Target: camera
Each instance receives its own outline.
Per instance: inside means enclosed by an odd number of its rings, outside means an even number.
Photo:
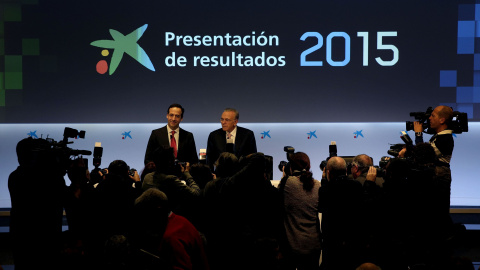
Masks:
[[[429,118],[431,115],[431,114],[433,111],[432,107],[428,107],[426,111],[427,112],[411,112],[410,115],[414,117],[416,121],[422,123],[423,130],[425,130],[429,129],[430,124],[429,122]],[[414,130],[414,123],[410,121],[407,121],[406,124],[406,131],[413,130]],[[431,134],[428,130],[426,133]]]
[[[331,157],[333,157],[337,156],[337,148],[336,143],[335,141],[331,141],[331,144],[329,146],[329,157],[327,157],[327,159],[322,161],[319,166],[322,171],[323,171],[324,167],[325,168],[328,161]]]
[[[409,135],[404,131],[402,131],[402,135],[400,137],[404,143],[405,144],[394,144],[390,146],[390,148],[387,152],[388,154],[393,156],[394,157],[398,157],[400,151],[404,148],[406,148],[408,153],[409,152],[410,152],[413,146],[413,142]]]
[[[467,113],[457,112],[459,111],[453,111],[453,117],[451,122],[448,128],[454,131],[452,133],[460,134],[463,132],[468,132],[468,117]],[[423,131],[428,134],[435,134],[435,131],[430,128],[430,123],[429,118],[433,111],[432,107],[428,107],[426,112],[411,112],[410,115],[414,117],[418,122],[422,123]],[[410,121],[406,121],[406,131],[414,130],[414,123]]]
[[[101,165],[101,160],[103,153],[103,149],[100,142],[96,142],[95,145],[93,155],[93,164],[96,169]]]
[[[377,177],[385,177],[386,173],[386,167],[389,162],[390,162],[391,158],[392,157],[384,156],[380,159],[378,166],[373,166],[376,168],[377,172]]]
[[[137,170],[133,168],[129,169],[129,175],[133,177],[135,174],[135,173]]]
[[[290,146],[284,146],[284,151],[286,152],[286,156],[288,161],[280,161],[278,168],[280,171],[284,171],[287,175],[289,173],[290,169],[289,164],[291,155],[295,152],[295,151],[294,147]]]

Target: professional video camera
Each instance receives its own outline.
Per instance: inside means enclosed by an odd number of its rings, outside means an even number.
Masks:
[[[288,161],[280,161],[279,166],[278,164],[278,169],[283,172],[284,171],[287,175],[290,170],[290,164],[289,164],[291,156],[295,151],[294,147],[290,146],[284,146],[284,151],[286,152],[286,156]]]
[[[454,111],[452,120],[449,126],[449,129],[453,130],[453,133],[460,134],[463,132],[468,132],[468,118],[467,114],[462,112]],[[430,123],[429,118],[433,111],[432,107],[428,107],[426,112],[411,112],[410,115],[414,117],[418,122],[422,123],[423,131],[428,134],[435,134],[435,131],[430,128]],[[414,130],[414,123],[410,121],[406,121],[406,131]]]
[[[431,114],[433,111],[432,107],[428,107],[426,111],[427,112],[411,112],[410,115],[414,117],[416,121],[422,123],[423,130],[425,130],[429,129],[430,124],[429,122],[429,118],[431,115]],[[406,124],[406,131],[413,130],[414,130],[414,123],[410,121],[407,121]],[[430,134],[432,134],[427,131],[426,133]]]
[[[84,138],[85,136],[85,131],[80,131],[70,128],[66,127],[63,135],[64,137],[62,141],[58,142],[52,139],[47,137],[46,139],[41,138],[37,139],[33,139],[35,143],[35,146],[33,150],[34,155],[33,156],[32,165],[47,166],[51,166],[63,170],[67,170],[69,167],[72,161],[71,157],[77,157],[81,155],[91,155],[91,151],[71,149],[66,145],[73,143],[68,141],[69,138],[77,138],[75,137]]]

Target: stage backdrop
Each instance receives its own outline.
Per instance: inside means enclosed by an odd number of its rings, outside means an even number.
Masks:
[[[6,188],[6,175],[16,167],[15,143],[27,136],[49,134],[60,141],[65,125],[87,130],[87,140],[76,140],[74,147],[93,150],[94,141],[102,141],[105,147],[105,162],[121,157],[139,168],[150,130],[165,123],[166,108],[174,102],[185,106],[184,126],[195,133],[198,148],[205,148],[208,133],[219,126],[218,122],[223,108],[234,107],[240,111],[240,121],[255,131],[260,150],[273,155],[276,163],[284,158],[283,145],[290,145],[311,155],[314,171],[319,162],[327,157],[329,141],[337,141],[340,155],[351,155],[364,152],[373,155],[376,160],[385,155],[390,143],[400,143],[399,135],[406,121],[414,120],[410,112],[425,112],[428,108],[443,104],[468,114],[471,131],[457,135],[454,159],[454,198],[467,197],[472,199],[459,201],[451,200],[455,204],[477,204],[478,197],[471,194],[477,178],[470,172],[476,163],[470,157],[480,146],[474,139],[476,123],[480,118],[480,5],[477,0],[348,0],[328,1],[324,0],[164,1],[141,0],[135,1],[120,1],[0,0],[0,113],[1,159],[10,161],[2,165],[0,180],[3,206],[10,204]],[[131,155],[116,148],[119,139],[122,147],[135,149]],[[340,139],[345,135],[353,144]],[[122,134],[130,131],[134,139]],[[462,142],[469,146],[461,150]],[[470,176],[460,176],[456,173],[466,173]]]
[[[219,119],[219,112],[228,106],[239,109],[242,121],[252,123],[319,122],[396,122],[408,120],[410,112],[424,111],[430,106],[446,104],[468,114],[471,120],[480,120],[480,81],[479,4],[474,0],[364,0],[328,0],[160,1],[147,0],[127,1],[0,0],[0,121],[6,123],[154,123],[162,121],[166,106],[179,101],[186,109],[185,121],[194,123],[215,122]]]

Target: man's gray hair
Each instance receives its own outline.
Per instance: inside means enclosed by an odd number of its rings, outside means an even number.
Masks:
[[[371,157],[365,154],[362,154],[355,156],[352,161],[353,164],[359,167],[359,169],[362,173],[364,172],[368,172],[370,166],[373,166],[373,161]]]
[[[223,111],[228,112],[234,112],[235,114],[235,119],[238,120],[239,118],[239,113],[236,109],[232,108],[227,108]]]
[[[150,208],[163,207],[167,205],[168,205],[168,199],[165,193],[156,188],[150,188],[146,190],[135,200],[135,205],[138,207],[145,207]]]

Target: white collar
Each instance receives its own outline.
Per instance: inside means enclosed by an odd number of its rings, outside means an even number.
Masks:
[[[179,127],[175,130],[171,129],[167,124],[167,128],[168,134],[171,134],[173,130],[174,131],[175,131],[176,134],[178,134],[180,128]]]
[[[436,134],[439,135],[452,134],[453,132],[453,130],[447,129],[445,130],[444,130]]]
[[[233,136],[234,139],[236,137],[237,127],[236,125],[233,131],[232,129],[232,132],[229,133]],[[226,134],[228,133],[227,131]]]

